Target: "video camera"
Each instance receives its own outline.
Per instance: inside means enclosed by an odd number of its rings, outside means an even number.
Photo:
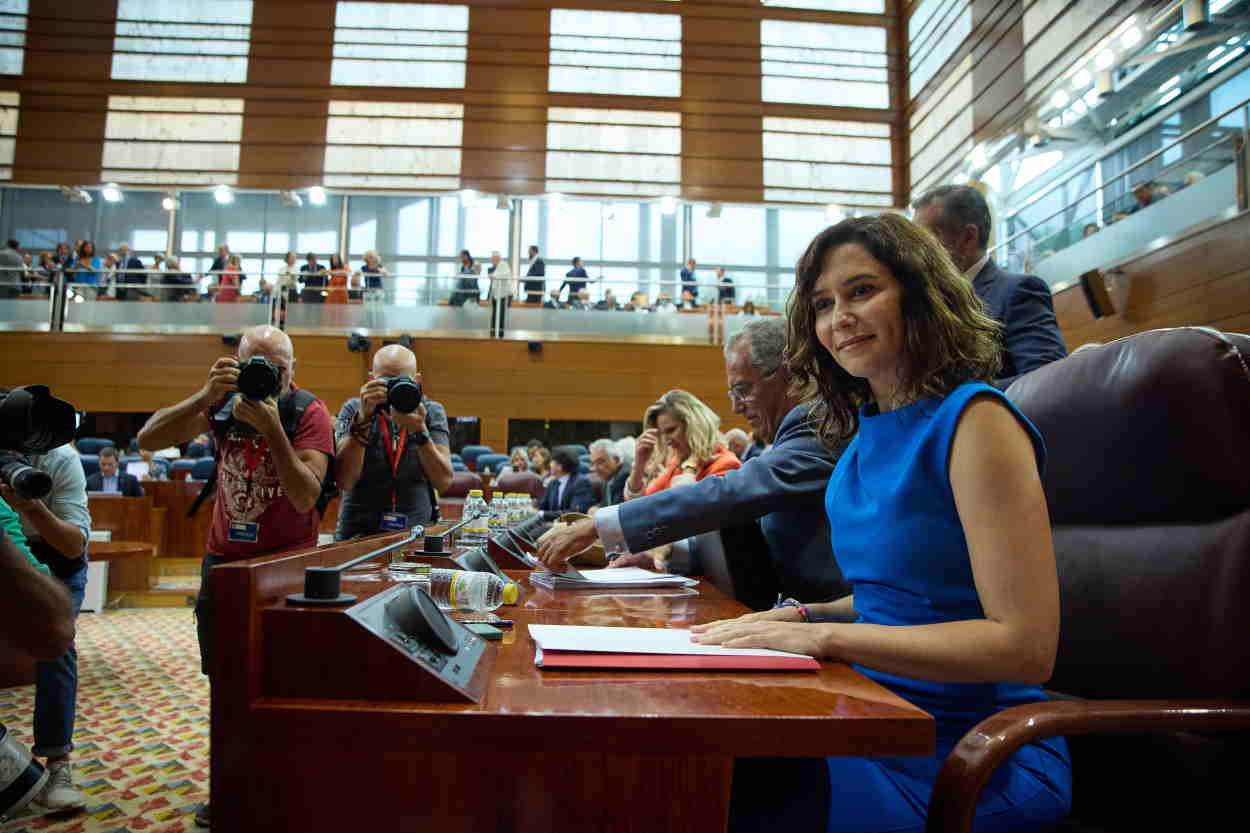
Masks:
[[[77,427],[77,413],[71,404],[52,396],[48,387],[41,385],[32,385],[13,389],[0,396],[0,482],[7,483],[24,499],[42,499],[52,491],[52,481],[49,475],[32,467],[26,455],[47,453],[72,440]]]
[[[421,404],[423,397],[422,386],[408,375],[392,377],[381,377],[387,384],[387,407],[406,414],[414,412]]]

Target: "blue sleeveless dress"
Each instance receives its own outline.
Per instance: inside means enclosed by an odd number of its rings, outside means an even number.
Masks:
[[[981,383],[965,383],[944,398],[923,400],[884,414],[862,411],[859,432],[838,462],[826,490],[826,510],[830,520],[832,547],[843,573],[853,588],[857,622],[902,627],[985,617],[975,588],[966,539],[957,513],[948,473],[950,451],[959,417],[975,396],[990,396],[1007,405],[1033,441],[1040,471],[1046,454],[1041,434],[1000,391]],[[940,766],[958,740],[985,717],[1011,706],[1046,700],[1039,685],[1011,683],[950,683],[911,679],[856,665],[857,670],[933,715],[937,724],[936,756],[873,759],[831,758],[826,761],[830,780],[829,833],[924,831],[927,806]],[[1001,767],[982,793],[974,829],[978,833],[1021,833],[1048,829],[1068,812],[1071,802],[1071,769],[1065,740],[1057,738],[1026,746]]]

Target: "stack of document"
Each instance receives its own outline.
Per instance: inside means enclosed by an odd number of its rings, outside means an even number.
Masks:
[[[640,568],[611,568],[584,570],[579,571],[571,568],[560,574],[537,570],[529,575],[532,583],[550,589],[595,589],[677,587],[688,587],[698,584],[696,579],[665,573],[658,573]]]
[[[819,670],[819,663],[810,656],[767,649],[728,648],[692,642],[686,629],[540,625],[532,624],[527,627],[536,644],[535,666],[546,668],[580,668],[595,669],[618,668],[694,670],[737,670],[802,671]]]

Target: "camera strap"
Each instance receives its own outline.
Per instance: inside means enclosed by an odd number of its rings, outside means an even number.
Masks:
[[[408,432],[406,428],[400,429],[397,435],[392,435],[390,421],[380,412],[377,416],[383,441],[383,448],[392,471],[392,484],[391,488],[392,504],[392,512],[396,511],[397,503],[397,495],[395,485],[398,475],[398,469],[406,448]]]

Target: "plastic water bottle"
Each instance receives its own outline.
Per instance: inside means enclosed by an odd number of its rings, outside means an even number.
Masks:
[[[524,495],[520,493],[511,493],[509,496],[510,509],[509,518],[510,525],[512,525],[523,522],[525,518],[525,509],[523,502]]]
[[[473,489],[469,493],[463,508],[463,516],[467,518],[476,515],[476,519],[468,522],[460,531],[459,538],[459,543],[467,546],[478,546],[486,543],[489,535],[489,525],[488,510],[481,489]]]
[[[504,493],[500,492],[494,495],[490,505],[490,514],[488,526],[490,538],[502,532],[508,527],[508,510]]]
[[[444,610],[492,611],[504,604],[517,604],[518,588],[515,583],[508,582],[491,573],[436,568],[430,571],[430,596]]]

